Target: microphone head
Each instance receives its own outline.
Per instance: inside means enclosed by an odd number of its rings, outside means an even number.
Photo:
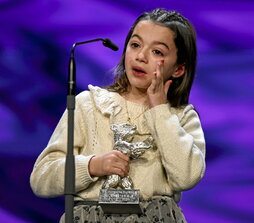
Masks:
[[[107,39],[103,39],[103,45],[115,51],[119,51],[117,50],[119,49],[117,45],[113,43],[110,39],[106,38]]]

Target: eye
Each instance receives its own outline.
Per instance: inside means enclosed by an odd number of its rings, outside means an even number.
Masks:
[[[156,55],[163,56],[163,53],[159,50],[153,50],[153,53]]]
[[[140,45],[136,42],[134,42],[130,44],[132,48],[138,48]]]

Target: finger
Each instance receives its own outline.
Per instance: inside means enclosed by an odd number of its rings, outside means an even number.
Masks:
[[[156,89],[157,77],[157,73],[155,72],[153,72],[153,76],[152,81],[148,89],[148,92],[154,93]]]
[[[116,161],[113,165],[113,167],[116,167],[121,169],[125,172],[128,172],[129,170],[129,162],[128,162],[124,160],[120,159]]]
[[[123,176],[127,174],[127,172],[128,172],[126,167],[125,166],[127,165],[120,163],[122,162],[105,162],[104,165],[103,172],[104,174],[102,175],[106,175],[117,174]]]
[[[127,162],[129,162],[130,159],[128,155],[126,155],[119,151],[115,150],[115,152],[116,156],[122,160],[123,160]]]
[[[152,93],[156,93],[159,89],[163,88],[164,85],[163,80],[162,71],[163,73],[163,62],[160,61],[157,63],[156,70],[154,73],[154,78],[152,80],[151,87]]]
[[[149,91],[150,89],[153,94],[162,82],[162,80],[161,75],[163,66],[162,65],[164,62],[164,60],[159,60],[161,61],[158,61],[154,72],[152,74],[152,81],[150,86],[149,87]]]
[[[164,61],[165,60],[160,60],[157,64],[156,70],[157,76],[159,79],[159,80],[163,79],[162,77],[163,71],[163,69],[164,65],[163,67]]]
[[[114,151],[115,155],[114,153],[115,156],[113,160],[112,165],[113,167],[120,168],[123,172],[128,173],[129,169],[129,163],[130,159],[128,155],[126,155],[119,151]]]
[[[128,164],[126,165],[122,163],[119,163],[113,167],[112,168],[112,169],[117,171],[117,175],[118,174],[122,176],[127,176],[129,171],[129,166]]]
[[[118,175],[122,177],[126,176],[126,174],[122,169],[115,167],[116,168],[112,168],[112,172],[109,173],[109,175],[115,174]]]

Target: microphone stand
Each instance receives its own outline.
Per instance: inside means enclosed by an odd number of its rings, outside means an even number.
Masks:
[[[65,181],[64,185],[65,205],[65,223],[73,223],[74,218],[73,217],[74,198],[75,192],[75,159],[73,151],[74,139],[74,116],[75,106],[76,84],[76,67],[74,55],[75,46],[79,45],[97,41],[102,41],[104,46],[108,47],[115,51],[119,48],[108,39],[97,38],[99,39],[95,39],[87,41],[74,43],[71,50],[71,54],[69,62],[68,79],[68,87],[67,102],[68,122],[67,126],[68,130],[67,135],[67,150],[65,166]]]

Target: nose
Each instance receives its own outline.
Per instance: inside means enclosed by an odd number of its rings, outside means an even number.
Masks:
[[[147,53],[146,49],[143,48],[141,49],[137,52],[136,59],[137,61],[147,63],[148,61],[147,57]]]

